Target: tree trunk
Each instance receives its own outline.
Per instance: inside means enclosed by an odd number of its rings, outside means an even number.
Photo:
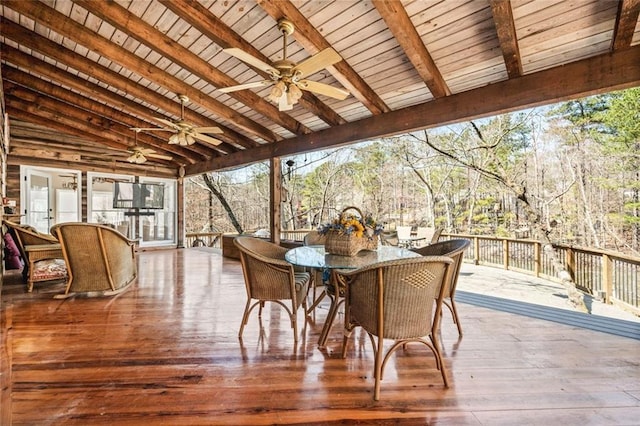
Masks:
[[[210,176],[205,172],[202,176],[205,183],[207,187],[216,197],[220,202],[222,206],[226,212],[234,228],[238,234],[242,234],[244,232],[231,207],[228,203],[221,191],[216,187]]]

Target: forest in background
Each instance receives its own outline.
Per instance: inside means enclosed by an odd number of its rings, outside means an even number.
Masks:
[[[442,227],[446,232],[526,238],[593,248],[604,248],[637,255],[640,250],[640,87],[628,90],[584,98],[550,106],[360,143],[336,149],[282,158],[283,176],[283,230],[314,228],[333,219],[347,206],[357,206],[392,230],[399,225],[424,225]],[[260,163],[235,170],[209,173],[185,180],[185,220],[188,232],[249,232],[269,226],[269,163]]]

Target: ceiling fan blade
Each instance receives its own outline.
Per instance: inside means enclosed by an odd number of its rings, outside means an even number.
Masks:
[[[169,129],[163,128],[156,127],[152,128],[131,128],[129,129],[137,132],[144,131],[173,131],[173,129]]]
[[[198,127],[194,128],[194,131],[200,133],[223,134],[223,130],[218,127],[212,126],[214,127]]]
[[[269,80],[260,81],[256,82],[242,84],[228,87],[224,88],[218,88],[218,91],[225,93],[248,89],[253,88],[261,87],[269,85],[274,82]]]
[[[192,134],[193,137],[198,140],[204,142],[209,143],[214,145],[218,145],[222,143],[223,142],[219,140],[206,135],[197,132]]]
[[[160,122],[166,126],[172,128],[170,129],[180,130],[180,127],[178,126],[174,123],[168,120],[161,118],[156,118],[156,120]]]
[[[348,91],[325,84],[309,80],[302,80],[297,83],[299,88],[327,96],[337,99],[342,100],[346,99],[350,94]]]
[[[172,160],[173,157],[166,155],[151,153],[146,155],[149,157],[159,159],[168,160]]]
[[[332,48],[327,48],[305,60],[293,68],[294,75],[298,75],[300,78],[308,76],[320,70],[336,63],[342,60],[342,57]]]
[[[227,48],[222,51],[239,59],[255,68],[259,69],[272,75],[280,76],[280,72],[274,67],[253,56],[238,48]]]

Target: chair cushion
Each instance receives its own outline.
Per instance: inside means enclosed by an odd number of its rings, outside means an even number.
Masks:
[[[21,269],[23,265],[21,257],[20,252],[12,236],[7,231],[4,235],[5,268],[6,270]]]
[[[310,279],[310,274],[306,272],[296,272],[295,275],[295,283],[296,291],[298,292],[305,287],[308,283]]]
[[[41,281],[57,279],[63,279],[67,277],[67,271],[66,266],[64,260],[60,259],[49,259],[36,262],[33,273],[33,281]]]

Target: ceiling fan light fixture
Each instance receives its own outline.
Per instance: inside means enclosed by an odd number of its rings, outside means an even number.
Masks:
[[[142,164],[146,162],[146,158],[143,154],[138,151],[137,151],[127,158],[127,162],[138,164]]]
[[[268,100],[272,102],[277,104],[282,96],[283,96],[285,91],[286,91],[286,86],[284,82],[282,81],[278,81],[272,88],[268,97]]]
[[[345,99],[350,94],[346,90],[323,83],[305,80],[305,78],[323,69],[342,61],[342,57],[332,48],[328,47],[299,63],[287,59],[287,36],[294,32],[294,24],[286,19],[279,19],[278,26],[283,35],[282,59],[269,63],[265,62],[238,48],[229,48],[224,51],[249,65],[270,75],[271,80],[241,84],[219,89],[222,93],[227,93],[274,84],[266,99],[278,106],[279,111],[285,111],[293,109],[293,105],[302,97],[302,90],[305,90],[341,100]]]
[[[197,140],[190,134],[184,131],[180,131],[176,133],[169,138],[169,144],[172,144],[184,146],[193,145]]]
[[[288,85],[288,93],[293,100],[293,103],[296,103],[303,95],[302,91],[300,89],[296,84],[292,83]]]

